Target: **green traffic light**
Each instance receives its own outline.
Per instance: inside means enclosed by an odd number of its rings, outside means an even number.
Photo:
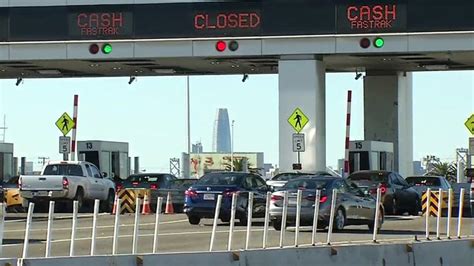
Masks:
[[[377,48],[382,48],[384,46],[384,42],[385,43],[383,38],[378,37],[378,39],[377,37],[374,41],[374,46]]]
[[[102,47],[102,52],[105,54],[110,54],[112,51],[112,45],[110,44],[104,44]]]

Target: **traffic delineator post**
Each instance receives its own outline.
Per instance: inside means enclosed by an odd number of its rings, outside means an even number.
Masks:
[[[173,214],[174,212],[174,210],[171,197],[171,193],[169,192],[168,191],[167,198],[166,206],[165,210],[165,214]]]
[[[146,215],[151,214],[151,209],[149,200],[148,195],[148,193],[145,193],[144,198],[144,200],[142,210],[142,215]]]
[[[117,208],[118,207],[117,204],[118,194],[116,191],[114,199],[113,209],[111,214],[114,215],[116,214]]]

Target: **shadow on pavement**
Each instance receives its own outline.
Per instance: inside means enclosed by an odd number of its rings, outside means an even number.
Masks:
[[[24,243],[24,239],[18,239],[14,238],[14,239],[5,238],[4,237],[3,242],[4,245],[9,244],[20,244]],[[44,239],[30,239],[29,242],[31,244],[40,243],[46,240]]]

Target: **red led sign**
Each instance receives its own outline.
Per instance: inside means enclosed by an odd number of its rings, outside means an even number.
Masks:
[[[260,15],[255,12],[236,12],[234,13],[216,13],[218,14],[202,13],[196,14],[194,17],[194,28],[197,30],[213,30],[218,29],[222,30],[231,29],[255,29],[259,28],[261,20]]]
[[[371,6],[365,5],[352,5],[347,7],[346,12],[346,17],[350,24],[350,28],[355,30],[360,29],[391,29],[397,21],[397,5],[393,4],[387,4],[383,5],[375,5]]]
[[[76,19],[76,24],[80,31],[80,36],[116,36],[122,34],[122,30],[125,24],[125,15],[121,12],[106,12],[102,13],[98,12],[96,13],[81,13],[77,14]]]

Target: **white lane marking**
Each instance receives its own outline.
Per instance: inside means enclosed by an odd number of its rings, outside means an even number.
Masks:
[[[177,223],[188,222],[188,219],[184,219],[182,220],[170,221],[160,222],[160,226],[162,224],[172,224]],[[15,229],[11,230],[4,230],[4,234],[5,233],[24,232],[26,230],[24,229]],[[62,231],[69,231],[72,229],[70,228],[56,228],[58,229],[53,228],[53,232]],[[111,225],[109,226],[97,226],[98,229],[112,228],[115,226]],[[91,227],[78,227],[77,230],[90,230],[93,228]],[[120,227],[132,227],[135,225],[133,224],[120,224]],[[39,229],[33,229],[29,230],[32,232],[39,231],[45,231],[44,227]],[[139,225],[142,226],[146,226],[155,225],[155,223],[143,223]]]
[[[203,234],[211,234],[211,231],[193,231],[189,232],[179,232],[167,233],[157,234],[160,236],[169,236],[182,235]],[[51,243],[68,242],[70,242],[70,238],[66,238],[68,239],[60,239],[52,240]],[[17,244],[4,244],[3,247],[23,246],[23,243],[19,243]],[[91,240],[91,237],[86,237],[82,238],[76,238],[76,241],[86,241]],[[99,236],[101,237],[96,237],[96,239],[111,239],[114,237],[112,236]],[[152,237],[155,235],[153,234],[140,234],[139,237]],[[120,235],[119,238],[131,238],[134,236],[130,234],[127,235]],[[227,230],[223,231],[216,231],[216,233],[223,233],[227,234],[230,232]],[[245,229],[241,229],[243,230],[234,230],[234,232],[238,232],[239,233],[248,231]],[[253,232],[256,232],[263,231],[263,229],[254,229]],[[269,231],[274,231],[274,229],[269,229]],[[38,243],[43,243],[46,241],[41,241]]]

